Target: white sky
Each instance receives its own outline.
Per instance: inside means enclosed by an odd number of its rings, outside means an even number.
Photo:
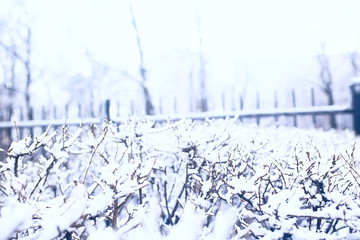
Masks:
[[[301,0],[296,1],[283,0],[138,0],[133,0],[134,10],[144,50],[145,61],[149,64],[154,60],[175,50],[191,51],[195,53],[199,50],[195,9],[199,12],[204,52],[212,66],[211,73],[215,81],[223,83],[228,79],[230,85],[234,80],[234,66],[251,65],[255,61],[282,62],[291,59],[314,55],[319,52],[320,43],[326,43],[327,53],[342,53],[357,50],[360,45],[360,13],[360,2],[356,0]],[[136,41],[129,11],[129,0],[32,0],[25,3],[34,30],[34,64],[53,72],[70,75],[80,72],[86,75],[90,72],[89,63],[85,56],[86,51],[91,52],[99,62],[103,62],[113,67],[137,73],[138,67],[138,55]],[[2,0],[0,4],[0,14],[6,16],[10,11],[13,1],[9,0]],[[281,70],[279,66],[268,79],[277,79]]]
[[[147,59],[162,55],[174,49],[189,49],[194,52],[198,50],[195,14],[194,8],[198,9],[201,20],[201,29],[203,36],[204,51],[210,55],[231,58],[275,58],[317,53],[320,41],[327,42],[329,52],[348,51],[354,50],[360,44],[360,31],[357,26],[360,21],[360,1],[309,1],[265,1],[253,0],[249,1],[235,0],[216,1],[170,0],[134,0],[134,8]],[[37,0],[28,2],[29,15],[35,15],[35,21],[39,28],[38,34],[42,36],[38,41],[43,55],[52,58],[58,54],[75,56],[87,50],[94,52],[98,57],[107,61],[118,62],[131,62],[137,55],[134,34],[130,21],[128,6],[128,1],[100,0],[64,0],[60,1],[48,0]]]

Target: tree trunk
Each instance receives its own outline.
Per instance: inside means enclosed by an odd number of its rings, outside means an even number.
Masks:
[[[132,5],[130,7],[130,11],[132,18],[132,24],[134,28],[136,36],[137,43],[139,54],[140,59],[140,63],[139,70],[142,81],[141,82],[141,87],[143,90],[144,99],[145,103],[145,111],[147,115],[155,115],[154,108],[150,94],[148,89],[146,85],[147,79],[146,74],[146,70],[144,66],[143,50],[141,41],[138,30],[135,16],[133,12]]]
[[[196,11],[197,22],[198,26],[198,30],[199,50],[199,59],[200,67],[199,71],[200,91],[200,109],[203,113],[204,112],[208,111],[208,101],[206,85],[206,74],[205,63],[203,53],[202,39],[201,30],[200,17],[198,12]]]
[[[332,86],[330,83],[329,86],[328,85],[325,91],[326,95],[327,95],[328,105],[334,105],[334,98],[333,93]],[[330,114],[330,127],[335,129],[336,127],[337,129],[337,124],[335,114]]]
[[[328,58],[325,53],[325,47],[326,46],[322,45],[322,51],[321,55],[318,55],[318,61],[320,65],[321,69],[320,72],[320,76],[322,83],[322,89],[326,96],[328,105],[334,105],[333,86],[332,87],[333,82],[332,75],[330,69],[329,62]],[[333,128],[337,128],[337,124],[336,119],[334,114],[330,114],[329,118],[330,122],[330,127]]]
[[[28,29],[26,41],[26,55],[24,61],[24,63],[26,71],[26,79],[25,98],[27,112],[27,116],[28,120],[32,120],[34,119],[33,115],[33,111],[31,105],[30,84],[31,86],[32,81],[31,68],[30,64],[31,44],[31,31],[29,27]]]
[[[155,114],[154,109],[150,95],[147,88],[145,87],[143,87],[143,91],[145,99],[146,114],[149,115],[153,115]]]

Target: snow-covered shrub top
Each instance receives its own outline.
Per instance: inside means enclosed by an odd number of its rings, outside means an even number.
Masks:
[[[359,150],[356,137],[350,132],[307,130],[279,127],[267,128],[245,125],[228,119],[215,121],[195,122],[187,120],[155,126],[152,122],[130,120],[122,125],[107,123],[101,127],[90,126],[71,131],[66,127],[53,132],[50,128],[42,135],[13,142],[8,151],[6,161],[0,164],[0,239],[212,239],[319,239],[360,238],[360,191]]]

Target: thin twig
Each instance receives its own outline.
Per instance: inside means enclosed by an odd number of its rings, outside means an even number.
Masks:
[[[96,146],[93,151],[91,155],[91,157],[86,170],[83,180],[83,184],[84,184],[89,170],[91,164],[93,160],[95,154],[100,145],[104,140],[107,134],[108,130],[108,125],[106,125],[104,131],[104,133],[101,139]]]
[[[172,220],[172,214],[171,216],[168,204],[167,187],[167,181],[165,181],[164,186],[164,196],[165,200],[166,208],[168,215],[168,219],[172,226],[173,223]]]

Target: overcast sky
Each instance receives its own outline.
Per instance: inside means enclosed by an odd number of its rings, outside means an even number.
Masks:
[[[211,64],[212,80],[222,84],[228,80],[231,85],[237,68],[255,69],[251,65],[255,62],[264,62],[267,68],[254,70],[253,76],[259,78],[278,79],[283,67],[275,63],[307,56],[314,56],[319,53],[321,44],[325,43],[327,54],[353,52],[360,47],[360,13],[360,2],[356,0],[304,0],[298,1],[278,0],[140,0],[133,0],[132,2],[143,47],[145,62],[148,66],[156,59],[177,50],[195,53],[199,51],[198,25],[196,16],[198,12],[204,53]],[[138,54],[134,30],[132,26],[129,8],[131,0],[33,0],[25,2],[24,8],[28,14],[34,35],[34,50],[33,63],[50,71],[69,75],[79,73],[86,75],[90,74],[90,65],[85,53],[90,52],[96,60],[113,67],[135,73],[138,69]],[[0,14],[5,18],[11,13],[16,16],[17,11],[12,0],[1,0],[0,5]],[[258,74],[264,72],[263,76]]]
[[[262,58],[291,57],[307,54],[317,54],[321,42],[325,42],[329,52],[352,51],[358,47],[360,42],[360,29],[357,25],[360,21],[360,3],[356,1],[307,0],[297,1],[265,1],[253,0],[249,1],[235,0],[216,1],[212,0],[201,1],[191,0],[133,0],[134,11],[137,18],[139,30],[144,46],[144,51],[148,60],[166,53],[175,49],[198,51],[197,27],[195,11],[199,12],[204,47],[204,51],[210,55],[231,58]],[[99,0],[36,0],[27,2],[28,13],[34,16],[38,39],[38,49],[44,59],[53,58],[58,55],[72,55],[72,59],[81,58],[84,51],[94,52],[100,59],[121,64],[127,64],[137,60],[136,43],[134,37],[134,32],[130,22],[129,1]]]

